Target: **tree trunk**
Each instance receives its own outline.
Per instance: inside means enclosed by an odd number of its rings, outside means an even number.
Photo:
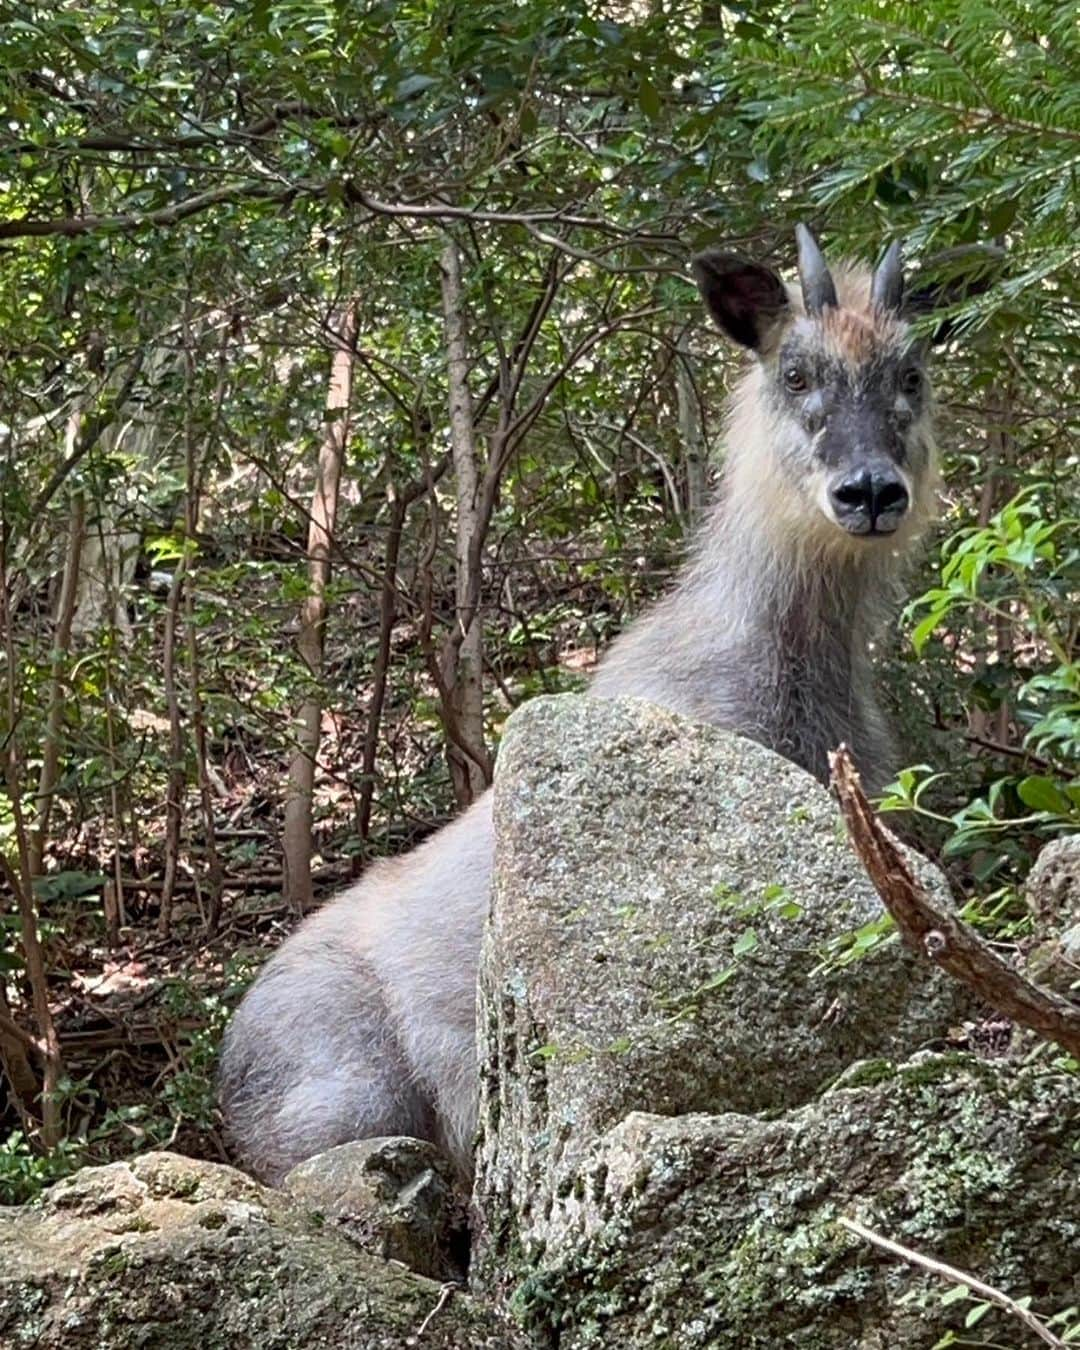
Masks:
[[[85,498],[80,491],[72,496],[67,545],[57,610],[49,686],[49,701],[38,786],[34,823],[29,842],[29,860],[31,875],[38,876],[42,871],[52,805],[58,774],[63,725],[64,698],[63,677],[72,631],[80,571],[80,559],[85,533]],[[74,414],[69,429],[69,439],[73,440],[78,430],[78,417]]]
[[[297,716],[296,744],[289,769],[283,837],[284,899],[301,914],[314,905],[311,871],[314,777],[319,744],[322,703],[319,684],[323,671],[324,633],[327,611],[326,593],[331,573],[331,557],[344,456],[347,446],[358,318],[358,305],[354,301],[335,319],[335,346],[326,405],[328,422],[319,454],[308,536],[309,593],[301,608],[298,648],[310,675],[310,688]]]
[[[688,334],[685,328],[678,336],[676,357],[674,361],[679,428],[686,466],[686,503],[688,524],[692,529],[701,519],[705,500],[707,473],[705,440],[701,404],[693,377]]]
[[[208,931],[216,933],[220,920],[223,890],[223,871],[217,846],[207,738],[194,607],[194,581],[191,562],[196,539],[201,498],[202,469],[195,439],[194,410],[196,375],[189,300],[185,307],[184,360],[186,401],[184,419],[185,464],[184,531],[185,540],[183,600],[188,667],[188,690],[203,827],[209,902],[206,924]],[[206,455],[210,454],[210,446],[224,396],[226,377],[227,336],[224,336],[219,354],[217,382],[211,419],[207,435]]]
[[[170,934],[173,898],[178,868],[186,779],[182,719],[176,675],[177,632],[186,561],[186,554],[177,563],[168,595],[163,643],[163,686],[169,721],[169,767],[166,789],[166,823],[164,847],[164,874],[159,919],[159,932],[164,938]]]
[[[454,736],[448,737],[447,755],[458,805],[466,806],[485,790],[484,757],[482,624],[478,608],[470,617],[470,578],[476,552],[470,546],[480,525],[478,506],[478,473],[472,402],[468,379],[469,371],[465,309],[459,250],[451,239],[442,254],[442,293],[447,351],[450,433],[456,484],[455,588],[456,624],[465,625],[449,690]]]
[[[16,859],[13,866],[0,849],[0,877],[16,900],[25,965],[39,1035],[37,1045],[44,1063],[41,1091],[41,1142],[45,1148],[53,1148],[60,1140],[61,1116],[57,1090],[65,1072],[60,1045],[51,1011],[46,967],[40,939],[30,863],[29,840],[22,807],[21,785],[22,769],[18,753],[15,649],[9,604],[10,588],[6,562],[8,543],[6,531],[0,530],[0,631],[5,659],[4,716],[8,733],[0,749],[0,762],[14,834]],[[19,1039],[17,1026],[8,1019],[3,1042],[3,1055],[14,1091],[20,1094],[28,1089],[25,1056],[20,1061],[14,1041]]]

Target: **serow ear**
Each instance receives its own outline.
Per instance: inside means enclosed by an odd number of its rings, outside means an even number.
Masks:
[[[925,260],[904,298],[902,312],[904,319],[914,321],[934,312],[958,305],[988,291],[999,278],[1005,251],[994,244],[972,244],[944,250]],[[959,322],[955,317],[945,316],[930,332],[927,340],[933,345],[943,344],[953,337]]]
[[[732,254],[710,251],[696,256],[692,262],[693,274],[706,305],[717,324],[735,342],[759,352],[769,345],[771,334],[788,309],[787,292],[780,278],[768,268],[748,262]]]

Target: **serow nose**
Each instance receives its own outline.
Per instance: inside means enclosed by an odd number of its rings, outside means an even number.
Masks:
[[[838,522],[853,534],[886,534],[895,531],[909,506],[909,494],[903,482],[894,471],[863,469],[845,477],[830,488],[830,501]]]

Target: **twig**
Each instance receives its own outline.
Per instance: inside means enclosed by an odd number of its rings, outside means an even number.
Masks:
[[[277,871],[242,875],[222,876],[223,890],[279,890],[283,883],[283,872]],[[125,891],[158,893],[164,886],[163,879],[132,876],[123,876],[122,881]],[[349,879],[351,872],[347,867],[328,865],[312,869],[312,876],[315,881],[341,882]],[[195,891],[195,878],[179,876],[175,880],[173,888],[175,893]]]
[[[446,1306],[459,1286],[453,1283],[445,1283],[441,1288],[437,1302],[427,1314],[414,1334],[406,1338],[406,1346],[412,1346],[418,1344],[436,1315]]]
[[[1072,1056],[1080,1060],[1080,1009],[1055,992],[1040,988],[1011,969],[956,916],[936,909],[909,869],[897,845],[872,812],[848,749],[844,745],[830,755],[833,782],[853,845],[904,940],[1010,1019],[1061,1045]]]
[[[1021,1320],[1027,1328],[1047,1344],[1065,1350],[1065,1344],[1044,1326],[1038,1317],[1006,1294],[951,1265],[921,1254],[873,1231],[857,1221],[841,1216],[838,1222],[851,1232],[887,1252],[943,1278],[965,1286],[978,1295]]]

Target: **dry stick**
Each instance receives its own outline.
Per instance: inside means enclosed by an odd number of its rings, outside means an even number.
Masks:
[[[936,909],[921,885],[914,878],[897,845],[873,813],[846,745],[830,755],[832,781],[856,852],[905,941],[1010,1019],[1061,1045],[1072,1057],[1080,1060],[1080,1009],[1053,991],[1040,988],[1011,969],[955,915]]]
[[[1064,1350],[1065,1344],[1044,1326],[1039,1318],[1007,1295],[959,1269],[933,1258],[921,1254],[873,1231],[857,1221],[841,1216],[838,1221],[844,1227],[858,1236],[887,1252],[941,1277],[962,1285],[1021,1320],[1032,1332],[1046,1343]]]
[[[447,1304],[460,1287],[453,1283],[445,1283],[440,1290],[438,1300],[426,1315],[414,1334],[406,1337],[406,1345],[411,1347],[417,1345],[423,1337],[432,1321]]]

